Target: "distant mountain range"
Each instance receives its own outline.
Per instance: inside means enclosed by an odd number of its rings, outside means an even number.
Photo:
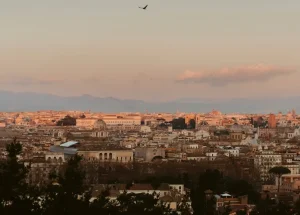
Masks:
[[[275,98],[255,99],[245,99],[215,100],[191,98],[183,99],[179,99],[175,101],[167,102],[147,102],[139,100],[123,100],[110,97],[103,98],[86,95],[70,97],[64,97],[47,94],[31,93],[17,93],[6,91],[0,91],[0,111],[26,111],[49,110],[74,110],[85,111],[89,110],[97,112],[145,112],[146,110],[149,112],[176,112],[177,110],[181,112],[208,112],[214,109],[218,110],[224,113],[236,112],[245,113],[268,113],[272,112],[276,113],[279,111],[285,112],[288,110],[294,109],[300,113],[300,97]]]

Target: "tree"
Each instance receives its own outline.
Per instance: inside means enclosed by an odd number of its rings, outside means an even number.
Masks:
[[[201,173],[198,179],[198,182],[195,187],[192,188],[191,193],[192,206],[193,208],[194,214],[213,214],[214,209],[213,208],[215,204],[215,199],[213,198],[207,200],[205,194],[205,190],[210,190],[217,193],[219,192],[219,186],[223,178],[222,174],[217,170],[207,170],[203,173]]]
[[[177,207],[176,211],[179,212],[180,215],[192,215],[192,212],[190,204],[187,201],[187,199],[183,199],[182,201]]]
[[[246,207],[245,209],[237,211],[236,214],[237,215],[247,215],[248,214],[247,209]]]
[[[84,186],[85,173],[82,169],[80,165],[81,157],[75,154],[68,162],[65,170],[63,174],[56,174],[52,173],[51,176],[52,182],[48,186],[46,190],[45,196],[45,200],[42,206],[44,210],[43,214],[47,215],[58,214],[64,214],[69,215],[85,213],[88,210],[89,206],[90,193],[87,191],[87,187]]]
[[[280,179],[283,174],[288,174],[292,172],[287,168],[282,166],[276,166],[278,167],[274,167],[269,170],[269,173],[275,175],[277,177],[278,187],[277,192],[279,192],[280,186]]]
[[[300,214],[300,199],[299,199],[295,202],[294,207],[295,208],[293,208],[296,213],[299,214]]]
[[[6,146],[7,156],[6,160],[0,162],[0,214],[39,214],[39,208],[37,199],[38,195],[35,189],[31,188],[26,182],[26,177],[29,169],[25,167],[23,163],[19,162],[18,158],[22,151],[22,145],[14,138],[13,142]]]
[[[186,129],[186,127],[187,127],[185,123],[185,119],[183,118],[179,118],[177,119],[173,119],[172,123],[171,121],[173,129]]]
[[[142,214],[147,215],[155,215],[172,214],[176,215],[178,213],[172,213],[172,212],[168,205],[167,205],[163,203],[159,200],[159,196],[155,193],[151,194],[139,193],[141,194],[127,193],[121,193],[123,194],[119,195],[116,201],[115,205],[118,205],[118,213],[116,214],[125,215],[138,215]]]
[[[56,122],[58,123],[55,125],[60,126],[75,126],[76,124],[76,118],[71,117],[71,116],[68,115],[66,116],[62,119]]]
[[[227,206],[224,206],[222,215],[230,215],[231,211],[231,209],[230,205],[225,205]]]
[[[195,129],[196,123],[194,119],[190,119],[189,124],[189,128],[191,129]]]
[[[87,214],[99,214],[104,215],[117,214],[117,209],[116,204],[115,206],[113,201],[112,203],[108,197],[110,193],[109,190],[110,189],[106,189],[93,201],[91,203],[89,209],[89,213]]]

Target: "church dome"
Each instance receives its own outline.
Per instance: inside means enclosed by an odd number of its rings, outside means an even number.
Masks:
[[[98,120],[94,123],[94,127],[93,125],[94,129],[102,130],[106,130],[107,129],[106,124],[103,120]]]

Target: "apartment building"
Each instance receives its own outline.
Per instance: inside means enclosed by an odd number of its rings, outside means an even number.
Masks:
[[[106,124],[108,126],[127,125],[141,125],[141,116],[139,115],[129,115],[125,116],[115,115],[105,115],[107,116],[103,116],[103,120]]]
[[[230,157],[239,157],[239,149],[233,148],[228,148],[223,150],[225,156]]]
[[[282,175],[279,182],[281,186],[280,185],[280,190],[283,192],[299,192],[300,190],[300,174],[285,174],[287,175]],[[278,180],[276,180],[276,188],[278,185]]]
[[[257,169],[258,170],[262,181],[266,181],[272,178],[269,173],[269,171],[270,169],[276,166],[280,166],[282,163],[282,158],[281,154],[278,154],[270,150],[265,150],[263,151],[262,151],[258,154],[255,155],[254,160],[254,164]]]
[[[217,157],[218,153],[216,152],[208,152],[205,154],[208,160],[210,161],[214,161]]]
[[[108,149],[110,148],[105,149],[100,147],[94,146],[86,146],[88,147],[83,147],[78,149],[77,154],[83,156],[83,158],[87,161],[107,162],[113,162],[128,163],[133,162],[133,151],[129,149],[113,149],[115,148]]]
[[[248,204],[248,197],[247,195],[236,197],[234,197],[227,193],[222,193],[224,194],[216,195],[215,194],[216,202],[216,211],[220,212],[220,214],[223,213],[226,206],[229,206],[231,210],[231,213],[229,214],[236,214],[236,212],[240,210],[244,210],[246,207],[250,212],[250,208]]]
[[[117,197],[123,193],[140,194],[144,193],[145,194],[158,194],[160,203],[161,201],[168,204],[171,210],[176,210],[184,200],[190,207],[190,211],[192,214],[191,200],[190,202],[189,194],[183,184],[167,184],[163,183],[155,189],[151,184],[144,184],[134,183],[129,186],[125,184],[101,184],[94,187],[93,186],[92,199],[97,198],[103,191],[108,190],[109,196],[107,197],[111,200],[117,200]]]

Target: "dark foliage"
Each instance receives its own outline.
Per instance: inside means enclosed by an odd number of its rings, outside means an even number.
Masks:
[[[274,175],[276,176],[278,181],[279,181],[280,177],[284,174],[289,174],[291,172],[288,168],[281,166],[276,166],[278,167],[274,167],[269,170],[269,173]],[[280,183],[278,183],[277,193],[278,191],[279,193],[280,187]]]
[[[254,120],[251,116],[250,122],[254,127],[255,128],[259,128],[257,127],[261,128],[265,128],[268,127],[268,121],[265,120],[261,117],[260,117],[256,120]]]
[[[229,131],[227,130],[216,130],[218,131],[214,131],[214,135],[217,136],[223,136],[230,135]]]
[[[22,145],[15,140],[7,146],[8,155],[6,160],[0,161],[0,214],[15,214],[68,215],[91,214],[114,215],[158,215],[162,214],[171,215],[190,215],[191,213],[186,199],[185,198],[179,206],[177,212],[172,211],[168,205],[159,201],[159,197],[155,194],[143,194],[123,193],[115,200],[108,200],[109,191],[105,190],[99,197],[91,201],[91,188],[90,184],[86,184],[86,170],[80,156],[75,156],[70,159],[63,170],[58,175],[55,171],[49,175],[50,183],[43,189],[35,189],[29,186],[26,182],[26,177],[28,170],[18,159],[22,151]],[[299,214],[300,209],[300,201],[296,202],[293,208],[281,202],[278,203],[270,198],[260,199],[258,193],[254,190],[253,186],[246,181],[225,176],[218,170],[213,170],[209,169],[200,173],[196,179],[187,172],[177,172],[177,175],[172,174],[161,164],[163,173],[150,176],[144,178],[136,179],[135,182],[143,183],[151,183],[153,187],[157,188],[163,183],[184,184],[190,191],[192,206],[195,215],[211,215],[215,214],[216,199],[210,193],[222,193],[226,191],[235,196],[248,195],[250,204],[257,204],[256,208],[251,214],[273,214],[277,215]],[[279,175],[287,173],[286,169],[277,166],[269,171],[274,174]],[[230,206],[225,206],[222,210],[220,214],[228,214],[231,210]],[[245,214],[246,210],[237,211],[237,214],[241,215]],[[124,183],[121,178],[116,177],[120,183]],[[130,181],[127,186],[131,186]]]
[[[58,123],[55,125],[60,126],[75,126],[76,124],[76,118],[71,117],[71,116],[68,115],[66,116],[62,119],[56,122]]]
[[[28,186],[26,182],[26,174],[28,173],[28,169],[23,164],[18,161],[18,156],[22,153],[22,148],[21,144],[15,139],[12,143],[8,144],[6,148],[8,154],[6,160],[0,163],[0,214],[40,214],[38,203],[37,205],[37,198],[39,194],[37,190],[33,188]]]
[[[173,119],[173,121],[171,122],[173,129],[186,129],[187,127],[186,122],[185,124],[185,119],[183,118],[176,118],[178,119]]]
[[[116,201],[111,201],[107,198],[108,191],[103,192],[98,198],[91,202],[91,193],[89,190],[90,186],[85,186],[84,180],[86,175],[81,165],[81,157],[76,155],[69,160],[65,168],[62,173],[51,172],[49,176],[50,184],[42,190],[37,190],[30,187],[26,182],[26,175],[28,171],[26,167],[17,160],[22,150],[22,145],[15,141],[7,146],[8,155],[6,160],[0,161],[0,214],[15,214],[60,215],[94,214],[111,215],[137,215],[141,214],[150,215],[158,215],[162,214],[177,215],[177,212],[172,211],[167,204],[164,204],[159,201],[158,195],[154,194],[131,194],[124,193],[119,196]],[[180,214],[190,215],[188,205],[183,202],[179,207]]]
[[[193,129],[195,129],[196,125],[196,121],[194,119],[190,119],[189,123],[188,128]]]
[[[84,210],[88,209],[90,196],[83,184],[85,174],[80,167],[81,157],[76,155],[69,160],[66,168],[63,174],[57,175],[53,174],[49,177],[52,179],[52,183],[47,187],[45,194],[45,199],[43,202],[43,214],[49,215],[54,214],[78,214]]]

